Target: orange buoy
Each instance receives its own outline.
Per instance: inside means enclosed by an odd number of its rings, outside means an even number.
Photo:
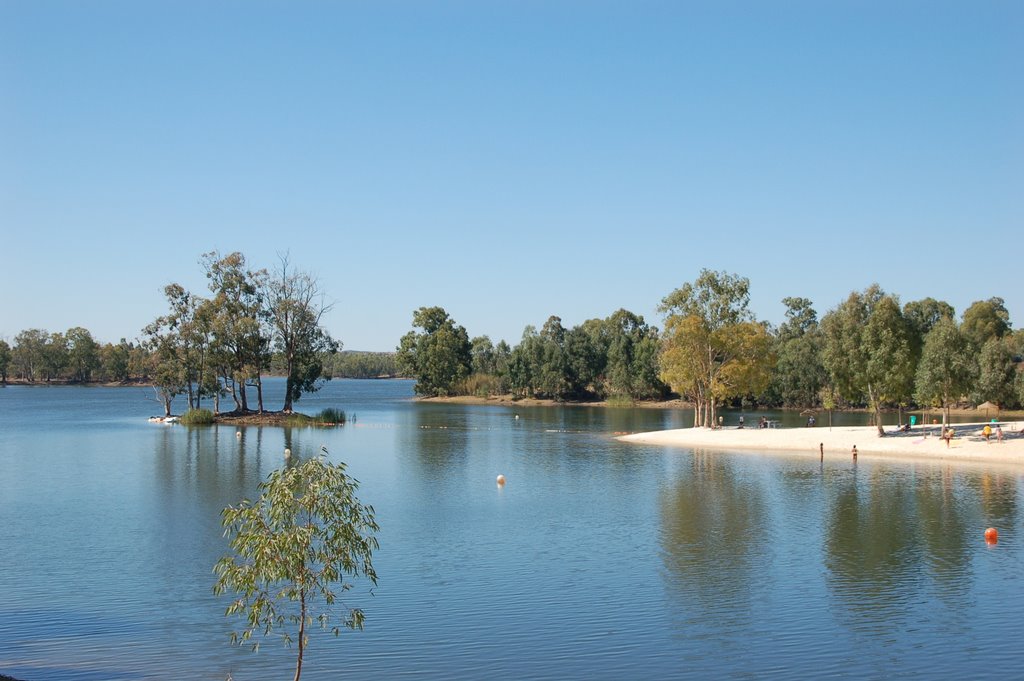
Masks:
[[[995,528],[991,527],[986,529],[984,535],[986,543],[993,544],[998,543],[998,532]]]
[[[496,481],[497,485],[502,486],[505,484],[506,480],[505,481],[505,476],[501,474],[499,474],[496,479]]]

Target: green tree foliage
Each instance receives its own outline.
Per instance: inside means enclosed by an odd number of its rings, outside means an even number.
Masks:
[[[752,320],[753,316],[749,309],[749,279],[732,274],[702,269],[697,279],[692,283],[687,283],[663,298],[658,310],[669,316],[692,316],[698,318],[706,329],[711,332],[730,325]]]
[[[508,369],[508,385],[515,395],[526,397],[534,394],[535,388],[535,375],[539,375],[539,368],[541,361],[541,348],[538,334],[535,327],[529,325],[524,328],[521,340],[511,351]]]
[[[921,405],[934,405],[942,407],[944,411],[944,423],[948,422],[948,408],[969,390],[974,370],[974,364],[969,341],[963,334],[955,321],[950,317],[941,317],[932,327],[925,337],[921,359],[918,366],[915,382],[915,398]]]
[[[456,388],[470,373],[472,360],[470,340],[465,329],[457,325],[442,307],[421,307],[413,314],[413,326],[423,330],[419,332],[413,330],[403,336],[397,350],[396,360],[401,373],[416,379],[415,393],[425,396],[445,396],[455,394]]]
[[[471,369],[474,374],[497,374],[495,347],[488,336],[484,336],[474,337],[471,341]]]
[[[574,387],[569,374],[570,367],[565,349],[565,343],[566,331],[562,325],[559,317],[551,316],[541,329],[538,337],[540,354],[539,363],[535,377],[535,389],[540,396],[555,399],[561,399],[570,393]]]
[[[501,340],[495,347],[494,356],[495,368],[495,372],[501,381],[503,386],[507,381],[512,350],[505,340]]]
[[[1016,399],[1014,382],[1017,374],[1010,336],[989,338],[982,347],[980,354],[977,358],[977,378],[972,396],[974,405],[989,401],[1005,408],[1015,403]]]
[[[67,339],[63,333],[53,332],[44,344],[42,354],[44,377],[47,382],[57,378],[61,378],[70,361]]]
[[[186,391],[189,381],[186,365],[181,361],[182,351],[180,338],[177,333],[163,324],[161,318],[147,326],[144,331],[147,335],[147,344],[149,363],[147,374],[151,378],[157,399],[163,407],[165,416],[170,416],[174,398]]]
[[[324,375],[323,356],[337,352],[340,344],[333,340],[321,324],[322,316],[333,307],[325,302],[318,280],[312,274],[292,270],[287,255],[281,257],[279,266],[272,276],[266,279],[264,296],[267,306],[267,316],[272,327],[274,348],[282,356],[286,378],[285,402],[283,408],[284,413],[293,413],[293,404],[303,393],[316,391],[322,381],[330,377]]]
[[[1024,370],[1018,365],[1013,384],[1014,393],[1018,405],[1024,405]]]
[[[773,345],[776,362],[767,393],[772,402],[790,406],[811,407],[819,405],[821,391],[827,380],[827,375],[821,357],[821,333],[812,301],[805,298],[787,297],[782,301],[786,308],[786,321],[778,330],[773,340]]]
[[[212,352],[211,347],[212,323],[209,306],[177,284],[171,284],[163,288],[170,311],[144,328],[147,347],[151,353],[151,375],[161,402],[164,406],[166,415],[170,415],[171,401],[179,394],[186,394],[190,409],[199,408],[204,389],[210,382],[205,378],[209,372],[208,359]]]
[[[589,397],[604,398],[609,395],[608,368],[609,327],[606,320],[592,319],[566,331],[564,344],[568,391],[566,397],[575,397],[585,399]]]
[[[711,426],[715,421],[715,411],[719,402],[735,397],[762,392],[767,386],[773,359],[770,352],[770,340],[764,325],[755,321],[749,310],[749,280],[723,272],[703,270],[695,282],[686,284],[664,298],[659,309],[667,315],[661,358],[661,378],[675,390],[695,402],[695,426]]]
[[[862,293],[854,292],[839,306],[827,314],[821,322],[824,336],[823,361],[840,396],[851,402],[867,403],[874,415],[874,421],[880,436],[884,434],[881,418],[881,406],[886,403],[900,403],[909,398],[912,391],[915,367],[909,326],[905,320],[895,297],[886,294],[875,284]]]
[[[624,396],[633,399],[650,399],[664,397],[668,387],[660,380],[658,358],[660,347],[660,339],[657,329],[649,326],[643,317],[621,308],[604,321],[606,344],[595,344],[596,348],[606,347],[604,372],[608,385],[607,393],[614,396]],[[594,368],[600,368],[599,356]]]
[[[606,398],[611,395],[640,399],[663,396],[668,389],[660,379],[658,365],[659,339],[657,330],[648,326],[641,317],[625,310],[619,310],[607,319],[592,319],[566,330],[558,316],[551,316],[539,332],[532,326],[527,326],[519,345],[513,348],[505,370],[499,358],[499,372],[507,377],[507,386],[516,394],[557,400]]]
[[[15,338],[15,343],[12,353],[12,366],[16,376],[27,381],[34,381],[43,374],[45,348],[49,340],[49,333],[41,329],[28,329],[20,332]]]
[[[359,608],[347,608],[339,615],[335,613],[338,596],[352,588],[354,579],[362,577],[376,585],[376,574],[370,559],[378,546],[375,535],[379,530],[372,507],[361,504],[355,495],[359,484],[345,473],[344,463],[333,464],[319,457],[288,468],[276,470],[259,486],[260,496],[256,502],[244,501],[223,511],[223,525],[233,553],[222,558],[215,566],[217,581],[213,591],[218,595],[229,592],[237,595],[225,613],[244,617],[244,628],[231,634],[232,643],[248,643],[255,632],[267,636],[277,631],[287,645],[298,644],[294,681],[299,681],[311,626],[315,624],[338,635],[342,628],[363,629],[364,615]]]
[[[397,377],[398,373],[394,352],[342,351],[325,358],[329,363],[331,374],[336,377],[365,379]]]
[[[65,335],[68,346],[68,356],[71,375],[74,381],[85,382],[90,380],[94,371],[100,369],[100,346],[93,338],[91,333],[83,327],[75,327],[68,330]]]
[[[463,393],[485,397],[492,394],[500,394],[506,391],[505,381],[506,377],[501,373],[507,365],[507,356],[499,370],[499,352],[487,335],[475,337],[471,340],[471,375],[459,386],[459,391]],[[507,343],[504,348],[507,353],[508,349]]]
[[[955,318],[955,310],[949,303],[928,297],[921,300],[906,303],[903,308],[903,314],[913,333],[923,341],[928,332],[942,319],[946,318],[951,319]]]
[[[125,339],[121,339],[120,343],[116,345],[109,343],[102,346],[100,350],[100,358],[103,378],[108,381],[127,382],[129,378],[129,353]]]
[[[963,314],[961,330],[976,352],[980,352],[987,341],[993,338],[1002,338],[1010,332],[1009,314],[1005,307],[1003,299],[998,297],[994,297],[987,300],[974,302]]]
[[[947,302],[928,297],[921,300],[907,303],[903,308],[903,315],[910,329],[910,337],[913,360],[916,366],[922,355],[924,340],[929,331],[943,318],[955,319],[955,309]]]
[[[268,314],[263,299],[267,274],[265,270],[248,270],[245,255],[236,252],[223,257],[216,251],[204,254],[201,261],[212,293],[210,318],[217,351],[222,359],[222,365],[238,410],[249,411],[246,387],[251,383],[257,390],[257,411],[263,412],[262,387],[262,374],[270,363],[270,336],[263,326]]]
[[[11,346],[5,341],[0,339],[0,382],[6,384],[8,379],[8,370],[12,360]]]

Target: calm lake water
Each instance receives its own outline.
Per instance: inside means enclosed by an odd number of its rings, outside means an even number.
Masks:
[[[653,409],[488,407],[414,403],[411,382],[334,381],[298,405],[309,414],[328,406],[346,409],[351,423],[338,429],[243,428],[163,426],[145,421],[160,410],[145,388],[0,387],[0,672],[30,681],[152,679],[291,679],[294,651],[269,638],[257,653],[229,645],[226,599],[212,596],[212,566],[227,548],[220,526],[220,510],[256,493],[256,485],[282,463],[285,446],[304,458],[325,447],[361,482],[359,498],[375,507],[380,528],[376,589],[355,588],[345,600],[366,610],[366,631],[313,637],[303,679],[558,679],[1024,678],[1024,564],[1021,471],[947,465],[804,460],[790,456],[659,448],[617,443],[612,433],[686,426],[691,414]],[[999,528],[1000,542],[990,548],[982,537],[988,526]],[[279,407],[282,385],[271,381],[268,404]]]

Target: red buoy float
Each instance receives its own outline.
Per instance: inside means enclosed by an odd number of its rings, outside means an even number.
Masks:
[[[986,543],[990,544],[994,544],[998,542],[998,532],[995,528],[991,527],[986,529],[984,535]]]

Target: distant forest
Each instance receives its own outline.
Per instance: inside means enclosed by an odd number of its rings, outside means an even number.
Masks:
[[[164,287],[168,310],[142,329],[142,339],[100,345],[85,327],[74,327],[63,333],[36,329],[25,329],[15,337],[13,346],[0,340],[0,381],[7,383],[11,379],[31,383],[76,382],[148,383],[154,386],[168,416],[175,397],[185,395],[189,409],[201,409],[204,402],[213,406],[212,414],[221,413],[221,400],[230,400],[233,413],[265,412],[263,377],[276,375],[285,377],[285,396],[280,412],[291,413],[295,402],[333,376],[367,378],[387,377],[395,375],[395,359],[391,353],[339,352],[340,344],[322,327],[321,318],[331,307],[314,276],[292,267],[286,254],[272,270],[251,268],[243,254],[210,252],[199,259],[208,283],[208,292],[200,294],[173,282]]]
[[[743,405],[807,409],[868,408],[876,413],[889,408],[976,406],[987,402],[1004,409],[1024,405],[1024,331],[1014,331],[1002,297],[976,301],[959,315],[946,301],[930,298],[904,303],[876,285],[854,292],[820,317],[809,298],[785,297],[785,320],[779,327],[757,319],[748,308],[750,280],[731,273],[706,271],[661,299],[662,330],[626,309],[566,329],[558,316],[550,316],[540,328],[527,325],[517,345],[470,334],[440,307],[424,307],[413,312],[412,329],[400,339],[396,352],[338,352],[340,345],[318,325],[325,310],[315,279],[290,269],[286,258],[274,272],[248,270],[241,254],[202,256],[212,295],[203,298],[172,284],[166,287],[169,311],[144,329],[142,339],[101,345],[81,326],[61,332],[25,329],[10,344],[0,339],[0,380],[34,382],[148,382],[161,387],[168,400],[185,393],[191,405],[226,395],[246,411],[246,388],[256,388],[262,411],[261,375],[289,376],[289,395],[296,400],[326,378],[415,378],[417,393],[424,396],[507,395],[565,401],[608,401],[624,403],[679,397],[697,406],[694,425],[714,425],[717,408]]]
[[[622,403],[678,396],[696,405],[695,426],[714,426],[718,407],[746,405],[808,409],[869,408],[879,425],[881,409],[972,406],[989,402],[1001,408],[1018,408],[1024,401],[1024,332],[1014,332],[1002,297],[975,302],[959,316],[949,303],[931,298],[900,304],[899,298],[874,285],[850,295],[820,318],[809,298],[785,297],[786,321],[777,327],[755,318],[749,308],[749,280],[733,274],[703,270],[697,279],[668,294],[658,307],[666,323],[662,331],[626,309],[567,329],[556,315],[539,327],[527,326],[519,343],[513,347],[502,341],[495,346],[487,336],[472,337],[440,307],[423,307],[413,313],[412,328],[401,340],[397,356],[398,372],[417,379],[416,392],[426,396],[507,394],[557,400],[607,400]]]
[[[86,328],[76,327],[63,332],[52,332],[42,329],[24,330],[15,337],[13,346],[0,339],[0,382],[56,383],[147,383],[152,381],[154,357],[142,342],[122,340],[117,344],[97,342]],[[395,352],[344,351],[323,355],[324,377],[362,379],[397,378]],[[282,354],[275,353],[271,355],[269,375],[283,377],[285,369]]]

